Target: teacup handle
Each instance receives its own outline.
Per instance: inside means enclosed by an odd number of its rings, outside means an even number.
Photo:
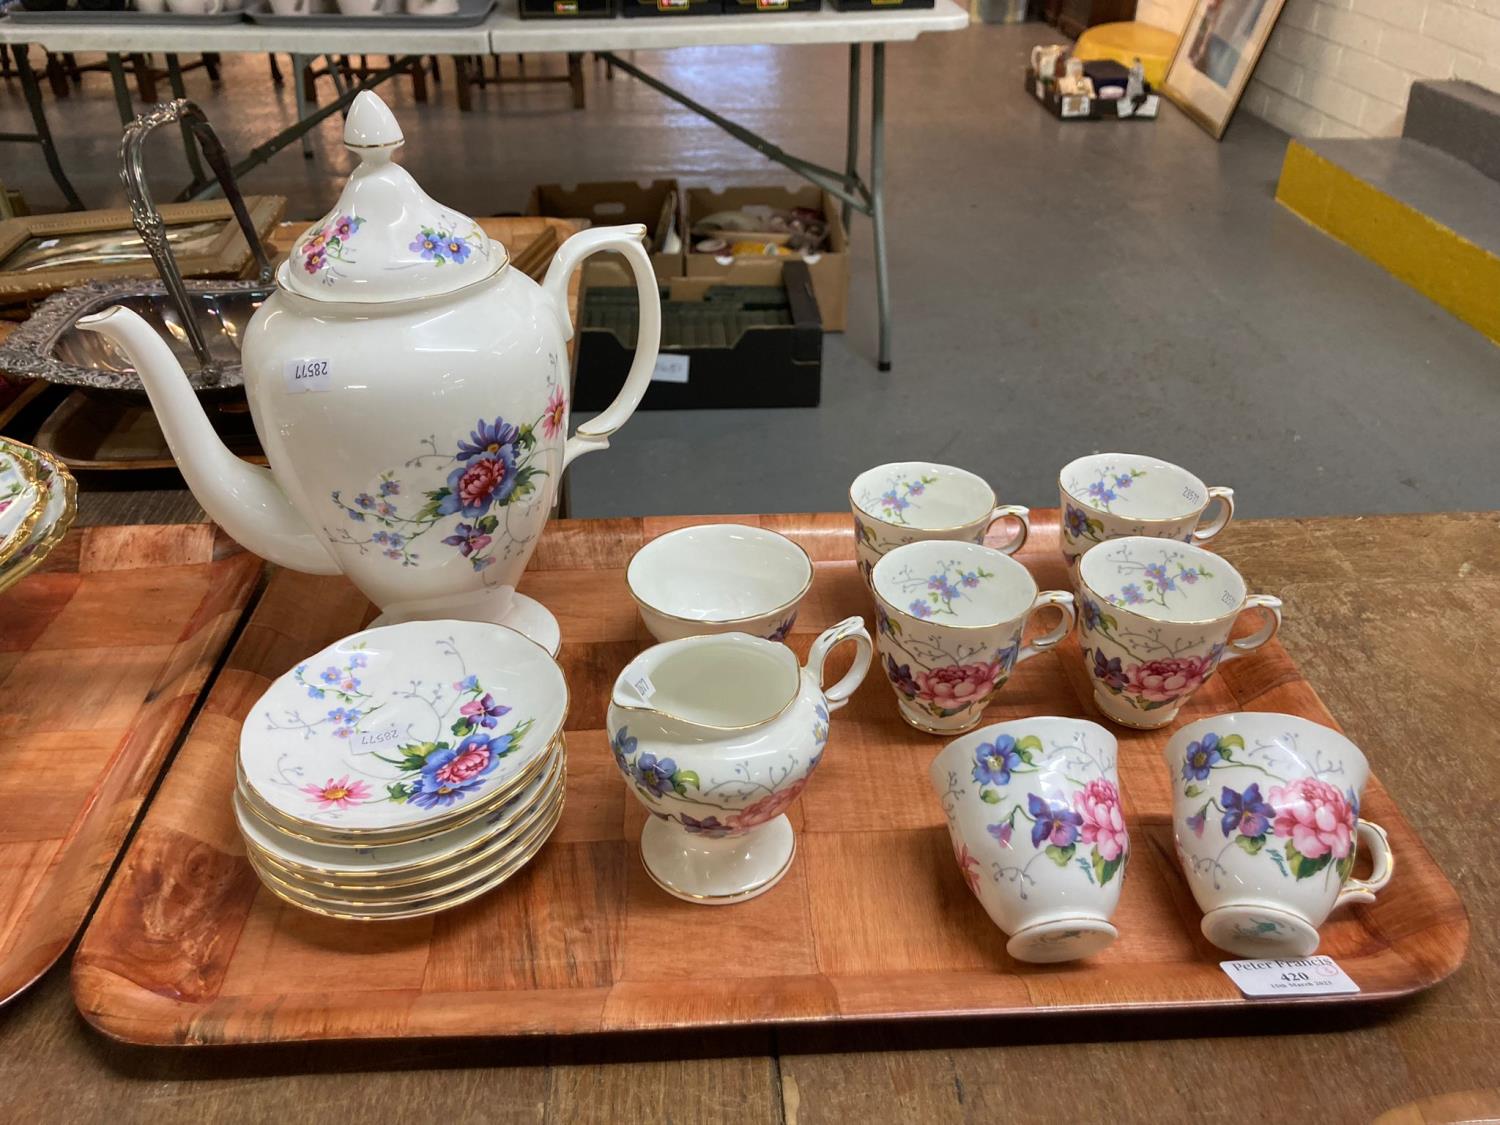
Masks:
[[[821,689],[824,663],[834,647],[846,640],[853,640],[858,647],[851,669],[834,685],[823,692],[828,710],[833,711],[843,706],[865,678],[873,658],[873,643],[861,617],[851,616],[821,633],[812,645],[805,667],[814,676]]]
[[[995,523],[1003,519],[1012,518],[1018,522],[1018,530],[1007,543],[995,549],[1006,555],[1013,555],[1026,543],[1030,530],[1030,512],[1027,507],[1018,505],[1002,505],[996,507],[991,514],[985,532],[986,537]]]
[[[1050,606],[1059,610],[1061,619],[1057,627],[1048,633],[1023,646],[1015,660],[1017,665],[1054,647],[1072,631],[1076,617],[1074,596],[1070,593],[1059,591],[1044,591],[1039,593],[1027,615],[1023,628],[1037,612]]]
[[[1221,658],[1221,664],[1249,654],[1264,645],[1275,636],[1281,625],[1281,600],[1271,595],[1251,595],[1246,598],[1241,612],[1259,611],[1268,619],[1260,631],[1248,637],[1230,642]]]
[[[1375,895],[1389,883],[1394,869],[1394,859],[1385,830],[1380,825],[1360,819],[1356,827],[1359,841],[1370,852],[1373,862],[1373,868],[1369,879],[1348,881],[1338,895],[1335,905],[1339,906],[1349,903],[1369,903],[1375,901]]]
[[[1205,506],[1204,516],[1217,499],[1219,503],[1214,516],[1206,519],[1202,518],[1192,532],[1192,541],[1201,542],[1211,539],[1223,530],[1234,517],[1234,493],[1232,488],[1217,486],[1208,488],[1208,502]]]

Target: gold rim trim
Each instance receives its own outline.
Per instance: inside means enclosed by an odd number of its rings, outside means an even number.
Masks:
[[[1120,453],[1102,453],[1076,458],[1060,469],[1057,480],[1060,493],[1080,506],[1098,514],[1124,519],[1134,523],[1158,525],[1177,523],[1189,518],[1200,519],[1215,498],[1210,494],[1210,487],[1194,474],[1178,465],[1144,455]],[[1185,474],[1197,483],[1205,493],[1205,502],[1194,512],[1174,517],[1126,517],[1100,509],[1075,495],[1064,483],[1063,474],[1075,464],[1094,457],[1126,457],[1142,461],[1153,462],[1159,466],[1169,466]],[[1065,520],[1060,525],[1060,531],[1065,531]]]
[[[0,547],[0,567],[2,567],[26,545],[46,506],[47,492],[39,478],[35,464],[20,450],[20,445],[0,438],[0,455],[4,455],[14,464],[33,496],[32,504],[20,522]]]
[[[492,827],[491,831],[459,848],[402,864],[379,869],[363,868],[318,867],[282,858],[248,837],[244,841],[248,850],[252,849],[272,867],[294,878],[344,889],[391,889],[453,874],[465,865],[476,861],[479,852],[503,847],[496,841],[507,835],[517,835],[518,824],[539,807],[546,805],[566,785],[566,756],[559,754],[530,805],[519,806]],[[353,880],[349,883],[330,882],[339,879]]]
[[[250,786],[237,755],[236,762],[237,788],[248,809],[272,830],[314,844],[340,846],[374,846],[388,844],[415,843],[466,825],[512,799],[539,774],[554,748],[563,742],[560,729],[535,759],[503,787],[486,794],[481,801],[467,807],[460,806],[442,817],[395,829],[390,828],[374,829],[346,828],[335,829],[328,836],[312,836],[307,832],[321,826],[285,816],[266,804],[263,797]]]
[[[747,634],[742,634],[753,642],[783,648],[792,661],[795,671],[795,682],[789,698],[775,713],[755,722],[741,725],[721,725],[688,718],[649,704],[635,705],[617,702],[611,690],[609,706],[626,712],[658,715],[693,726],[723,732],[737,732],[755,729],[782,717],[795,705],[801,693],[801,675],[804,667],[786,646]],[[687,637],[661,643],[655,647],[680,644],[701,639],[697,637]]]
[[[1232,629],[1233,619],[1249,607],[1246,602],[1252,595],[1248,592],[1244,578],[1228,561],[1200,546],[1146,536],[1127,536],[1095,544],[1079,556],[1075,579],[1083,591],[1090,592],[1098,602],[1156,625],[1206,626],[1229,621]],[[1206,619],[1158,618],[1137,611],[1127,606],[1117,605],[1095,589],[1083,576],[1083,561],[1093,550],[1107,546],[1117,546],[1132,539],[1141,539],[1155,544],[1174,543],[1179,547],[1187,547],[1201,552],[1224,566],[1238,578],[1242,588],[1246,588],[1237,607],[1225,614]]]
[[[548,820],[560,814],[565,797],[564,787],[559,786],[542,801],[527,809],[525,819],[511,839],[495,849],[494,854],[457,865],[456,872],[404,884],[350,887],[278,873],[273,865],[264,863],[264,853],[255,848],[247,848],[247,856],[261,871],[262,875],[299,894],[334,905],[361,908],[369,906],[402,906],[419,903],[439,895],[458,892],[491,875],[529,847]]]
[[[627,565],[625,578],[628,594],[637,606],[670,620],[691,624],[722,626],[734,625],[781,613],[799,604],[809,591],[816,574],[815,565],[808,551],[789,537],[770,529],[730,523],[726,524],[699,524],[673,530],[653,538],[636,551]],[[677,534],[708,527],[740,527],[777,536],[796,548],[802,555],[808,566],[808,576],[800,591],[792,598],[775,608],[751,615],[741,617],[721,619],[690,618],[670,613],[651,604],[638,595],[630,581],[629,572],[630,566],[640,554],[654,544]]]
[[[672,887],[656,875],[646,863],[643,853],[641,857],[642,866],[653,883],[666,893],[680,899],[698,903],[714,905],[727,905],[748,900],[768,892],[787,874],[798,852],[794,833],[791,853],[786,861],[777,872],[752,888],[726,895],[700,895]]]
[[[541,835],[529,852],[516,858],[504,871],[496,873],[491,880],[470,888],[460,895],[442,899],[412,910],[389,913],[365,914],[336,909],[328,905],[319,905],[312,901],[305,901],[263,879],[262,884],[272,895],[291,906],[337,920],[365,922],[400,921],[422,917],[463,905],[500,886],[530,862],[545,846],[561,817],[561,806],[554,820]]]
[[[880,469],[905,464],[925,464],[938,468],[965,474],[979,481],[987,490],[990,498],[987,512],[991,514],[998,505],[998,498],[992,486],[980,476],[960,467],[928,462],[895,462],[873,467],[860,473],[850,485],[848,492],[851,509],[887,527],[909,529],[915,531],[936,533],[960,531],[986,519],[986,514],[956,525],[935,528],[925,527],[919,528],[909,524],[896,524],[864,509],[854,495],[854,486],[861,477]],[[1017,518],[1010,513],[1000,518]]]
[[[62,463],[50,455],[30,447],[25,447],[36,454],[36,459],[47,464],[53,474],[53,482],[61,480],[64,493],[64,507],[58,518],[50,529],[34,543],[32,552],[23,560],[8,569],[3,568],[8,564],[0,564],[0,593],[12,586],[40,565],[70,530],[76,518],[77,510],[77,481]]]

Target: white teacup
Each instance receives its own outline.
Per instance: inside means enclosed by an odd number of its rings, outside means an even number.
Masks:
[[[167,9],[178,15],[217,15],[226,10],[224,0],[165,0]]]
[[[1077,559],[1094,544],[1128,536],[1149,536],[1200,544],[1214,537],[1230,522],[1234,513],[1234,490],[1219,486],[1209,487],[1187,470],[1156,458],[1134,454],[1102,453],[1079,458],[1065,466],[1059,475],[1062,551],[1070,568],[1076,567]],[[1220,505],[1212,518],[1204,515],[1214,500]]]
[[[138,12],[150,14],[159,14],[167,11],[167,5],[166,0],[132,0],[132,7]]]
[[[458,0],[406,0],[406,11],[410,14],[418,16],[443,16],[456,14],[459,10]]]
[[[314,10],[312,0],[269,0],[272,10],[276,15],[287,16],[297,16],[308,15]]]
[[[1032,68],[1038,78],[1043,79],[1051,79],[1055,77],[1056,66],[1064,51],[1064,46],[1059,44],[1036,45],[1031,49],[1030,59]]]
[[[1119,786],[1116,739],[1101,726],[1078,718],[1039,717],[987,726],[949,744],[932,763],[928,774],[945,814],[957,862],[964,879],[996,925],[1010,935],[1006,952],[1021,961],[1048,963],[1087,957],[1112,944],[1118,933],[1110,921],[1118,904],[1130,850]]]
[[[805,550],[787,537],[766,529],[736,524],[707,524],[678,529],[650,540],[632,556],[626,575],[627,586],[649,631],[660,642],[689,636],[739,631],[774,641],[784,641],[795,623],[799,604],[811,586],[815,569]]]
[[[381,16],[397,14],[400,10],[402,0],[337,0],[338,9],[342,14],[352,16]]]
[[[1312,954],[1320,944],[1317,929],[1337,905],[1370,901],[1390,881],[1394,861],[1384,829],[1359,817],[1360,798],[1370,770],[1360,749],[1340,733],[1302,718],[1286,714],[1241,712],[1221,715],[1188,724],[1174,734],[1164,750],[1173,788],[1173,830],[1179,858],[1198,905],[1204,912],[1201,931],[1214,945],[1247,958],[1299,958]],[[1372,853],[1373,871],[1368,880],[1351,879],[1360,843]]]
[[[867,583],[877,560],[896,547],[920,541],[955,541],[982,543],[993,523],[1003,519],[1015,520],[1016,532],[999,550],[1008,555],[1016,552],[1026,541],[1030,528],[1028,508],[1016,505],[997,505],[994,492],[983,479],[964,469],[927,462],[915,461],[881,465],[861,473],[851,485],[850,500],[856,535],[858,566]]]
[[[1056,646],[1071,630],[1074,619],[1074,596],[1062,591],[1040,592],[1026,567],[999,551],[973,543],[930,541],[899,546],[876,563],[872,580],[877,606],[877,643],[883,667],[895,693],[901,717],[911,726],[931,734],[954,734],[978,725],[991,698],[1007,681],[1015,665]],[[1063,618],[1055,630],[1023,646],[1022,638],[1026,625],[1039,609],[1055,607]]]
[[[1172,723],[1183,703],[1213,675],[1219,664],[1248,654],[1268,642],[1281,626],[1280,599],[1267,595],[1248,595],[1243,578],[1222,558],[1196,546],[1150,537],[1129,537],[1096,545],[1083,555],[1078,568],[1080,642],[1085,668],[1093,685],[1095,704],[1111,720],[1139,729],[1154,729]],[[1264,628],[1252,636],[1229,642],[1235,619],[1250,609],[1265,616]]]

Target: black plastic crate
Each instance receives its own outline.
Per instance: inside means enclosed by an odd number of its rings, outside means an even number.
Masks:
[[[821,392],[822,327],[807,266],[800,262],[786,262],[780,286],[702,286],[701,300],[662,300],[662,357],[681,357],[658,364],[659,374],[675,368],[676,379],[653,379],[640,406],[646,409],[746,408],[818,406]],[[608,407],[622,387],[633,356],[638,308],[636,289],[624,286],[586,289],[580,314],[577,370],[572,409],[592,412]]]
[[[615,0],[519,0],[519,13],[522,19],[551,19],[612,18],[615,14]]]
[[[779,14],[816,12],[820,10],[822,0],[722,0],[724,14]]]
[[[620,0],[623,15],[627,17],[675,17],[684,18],[694,16],[718,15],[723,13],[723,5],[721,0]]]

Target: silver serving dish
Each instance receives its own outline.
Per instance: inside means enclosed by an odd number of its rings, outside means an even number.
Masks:
[[[144,397],[145,387],[127,357],[101,336],[76,329],[78,319],[117,304],[139,313],[160,335],[188,374],[189,385],[202,394],[234,390],[244,384],[239,352],[243,331],[257,308],[274,289],[272,264],[251,220],[222,145],[202,111],[187,98],[157,105],[127,125],[121,147],[122,172],[134,224],[162,279],[151,283],[132,279],[92,283],[53,294],[0,348],[0,373]],[[165,225],[149,194],[144,168],[144,145],[151,131],[179,122],[191,133],[215,175],[257,263],[257,278],[252,281],[184,281],[178,268]]]
[[[78,319],[117,304],[139,313],[160,334],[189,375],[189,384],[200,393],[231,391],[243,385],[240,352],[243,329],[274,287],[258,281],[183,281],[188,308],[213,363],[197,367],[195,352],[181,312],[161,281],[127,280],[94,282],[53,294],[0,346],[0,372],[14,376],[144,397],[144,386],[127,357],[101,335],[76,329]]]

